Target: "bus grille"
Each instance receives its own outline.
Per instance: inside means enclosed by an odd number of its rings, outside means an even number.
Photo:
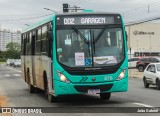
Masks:
[[[103,85],[91,86],[77,86],[77,85],[73,87],[79,92],[88,92],[89,89],[100,89],[100,92],[108,91],[112,88],[113,84],[105,84],[107,85]]]

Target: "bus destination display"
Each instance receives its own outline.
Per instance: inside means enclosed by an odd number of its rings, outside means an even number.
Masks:
[[[98,25],[111,24],[115,24],[115,17],[113,16],[89,16],[91,17],[87,16],[78,16],[80,17],[71,16],[67,17],[69,16],[65,16],[61,17],[63,16],[59,17],[58,15],[57,20],[57,25]]]

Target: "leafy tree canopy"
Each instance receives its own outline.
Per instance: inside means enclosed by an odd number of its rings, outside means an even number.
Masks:
[[[15,42],[12,42],[8,43],[6,47],[7,49],[7,51],[13,51],[20,52],[21,48],[20,44]]]

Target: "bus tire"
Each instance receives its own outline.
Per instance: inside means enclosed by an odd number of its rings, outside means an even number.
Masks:
[[[46,95],[49,102],[53,103],[57,102],[57,97],[56,97],[50,93],[49,94],[49,89],[48,85],[47,76],[45,72],[44,75],[44,89],[45,95]]]
[[[31,93],[35,93],[35,88],[32,84],[31,86],[30,78],[29,69],[27,72],[28,84],[29,92]]]
[[[143,79],[145,89],[146,88],[150,87],[149,86],[149,83],[147,81],[145,77]]]
[[[109,100],[111,96],[111,95],[110,91],[109,93],[100,93],[100,96],[101,100]]]
[[[144,70],[144,68],[141,64],[138,68],[139,72],[143,72]]]
[[[56,97],[53,95],[49,93],[47,96],[48,97],[48,101],[52,103],[56,103],[57,101],[57,97]]]
[[[158,79],[156,79],[156,86],[157,90],[160,90],[160,80]]]

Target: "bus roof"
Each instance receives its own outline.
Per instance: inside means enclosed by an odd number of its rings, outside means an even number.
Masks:
[[[101,15],[105,15],[103,14],[107,15],[105,14],[112,15],[121,15],[119,13],[115,13],[107,12],[81,12],[77,13],[60,13],[55,15],[59,16],[66,15],[64,16],[71,15],[85,15],[86,13],[86,15],[90,14]]]
[[[119,13],[115,13],[101,12],[83,12],[79,13],[64,13],[54,14],[50,16],[45,19],[42,20],[37,23],[33,24],[22,30],[22,33],[24,33],[33,29],[50,21],[53,20],[54,17],[57,16],[68,16],[72,15],[70,16],[83,15],[121,15]]]
[[[48,17],[47,18],[42,20],[37,23],[33,24],[22,30],[22,33],[24,33],[35,28],[48,22],[52,20],[54,16],[55,18],[55,15],[54,15],[52,15]]]

